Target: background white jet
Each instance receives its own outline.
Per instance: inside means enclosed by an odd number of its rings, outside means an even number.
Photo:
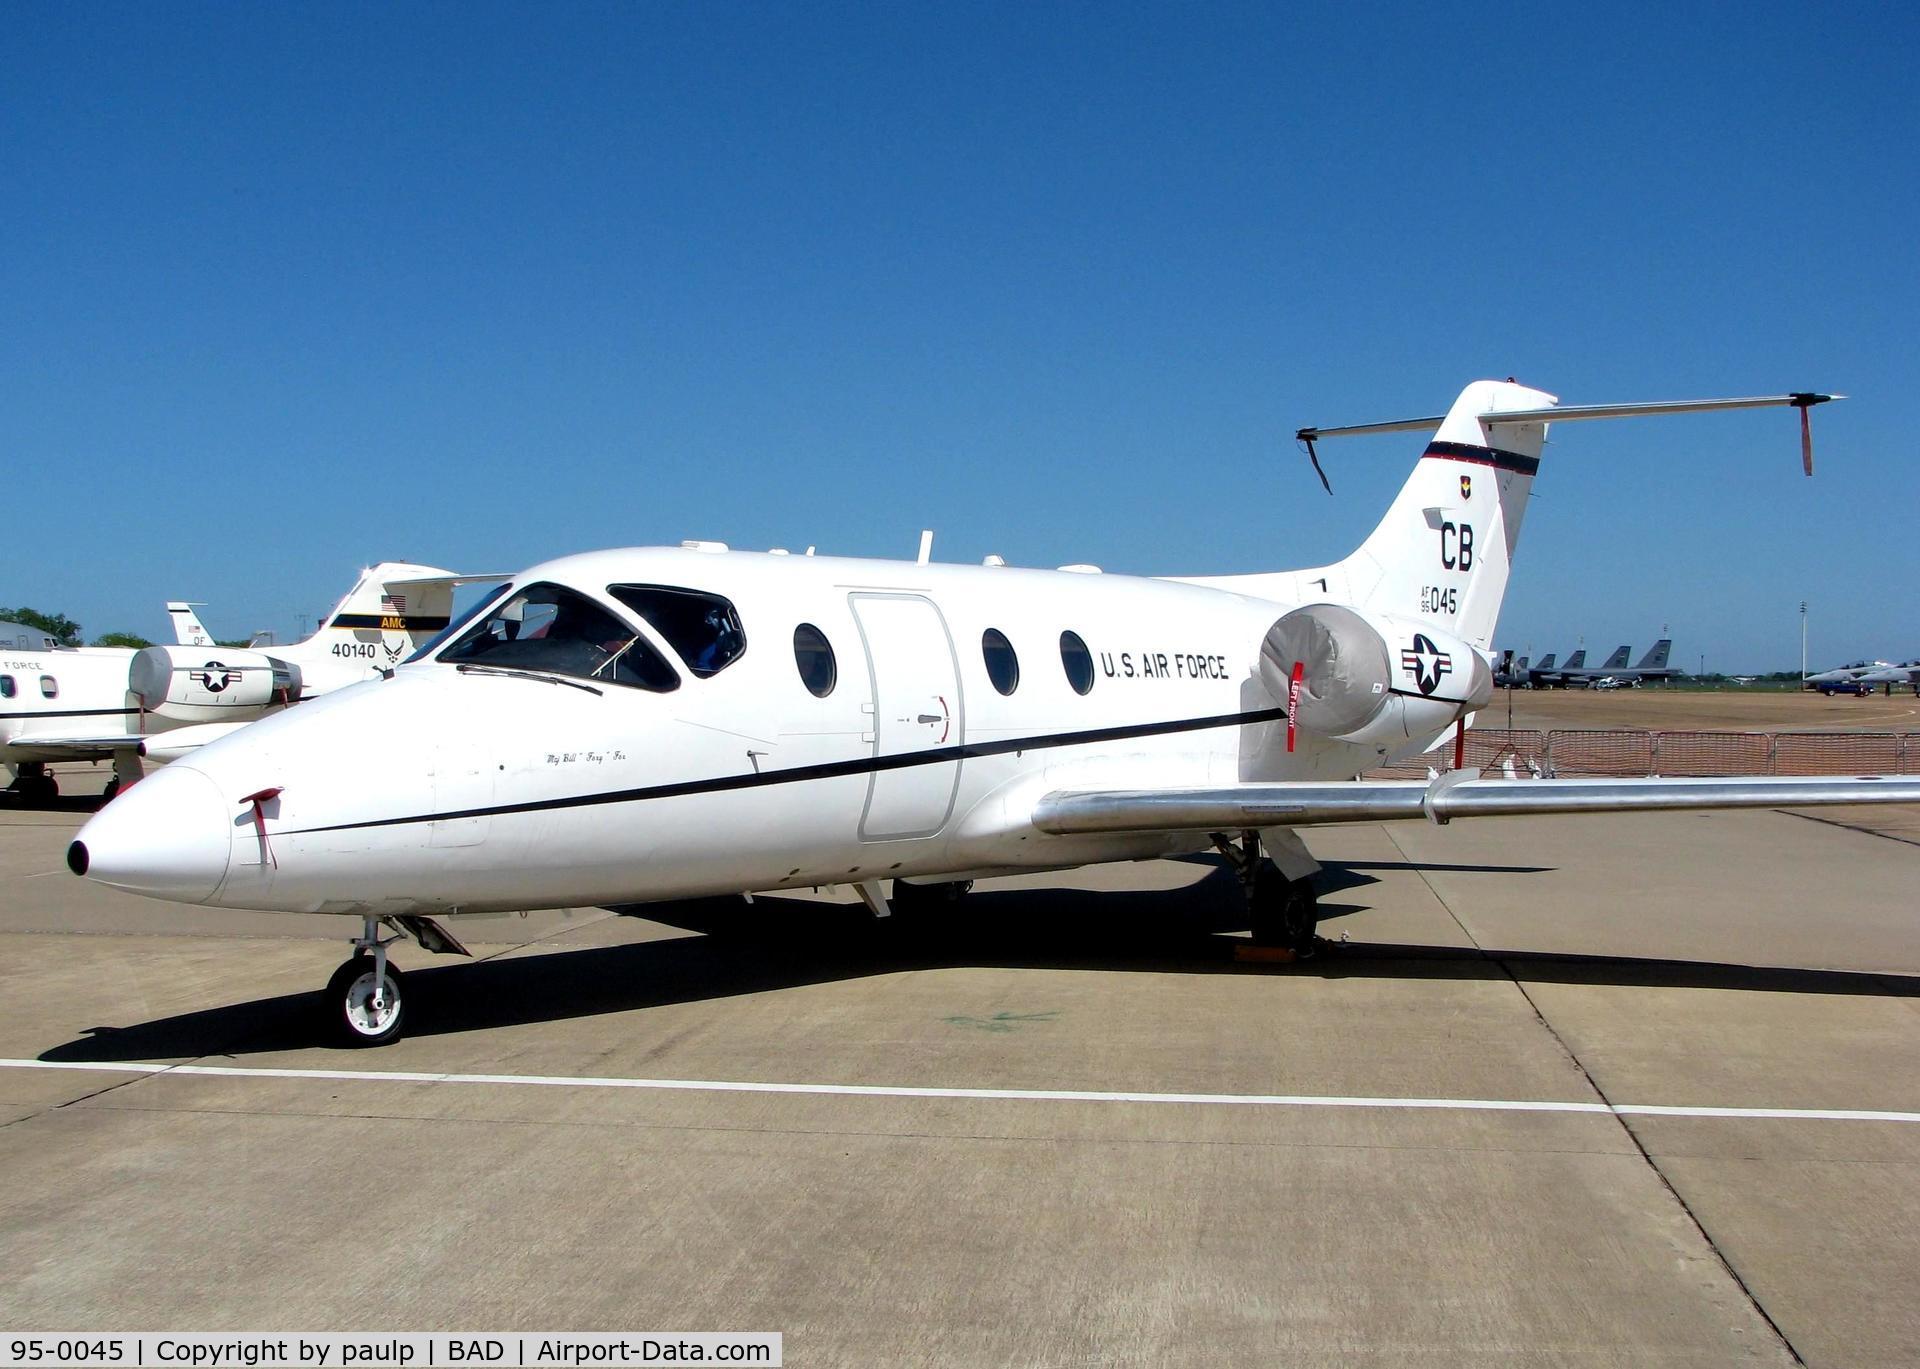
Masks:
[[[173,644],[142,648],[0,648],[0,761],[11,771],[8,792],[19,800],[42,802],[57,796],[57,783],[46,767],[51,761],[111,759],[116,767],[108,796],[142,774],[141,760],[168,761],[285,705],[357,682],[392,666],[444,629],[450,618],[455,585],[500,577],[468,577],[411,562],[384,562],[366,570],[311,636],[299,643],[262,649],[217,647],[185,603],[168,604],[177,632],[206,639],[203,645]]]

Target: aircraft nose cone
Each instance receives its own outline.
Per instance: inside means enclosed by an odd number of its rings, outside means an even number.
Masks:
[[[211,780],[198,771],[177,765],[164,768],[128,788],[87,822],[68,850],[69,869],[105,884],[139,894],[183,902],[202,902],[211,897],[226,875],[231,853],[234,811]]]

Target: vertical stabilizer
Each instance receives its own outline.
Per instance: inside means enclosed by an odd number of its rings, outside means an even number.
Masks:
[[[1672,640],[1663,638],[1657,641],[1635,668],[1643,670],[1656,669],[1664,669],[1668,666],[1672,645]]]
[[[178,644],[198,647],[215,645],[214,640],[200,622],[193,610],[198,605],[181,601],[169,601],[166,606]]]
[[[1404,618],[1426,619],[1481,649],[1489,649],[1510,572],[1514,551],[1546,435],[1546,422],[1487,423],[1486,416],[1508,411],[1533,411],[1555,404],[1554,396],[1511,382],[1481,381],[1468,385],[1455,402],[1383,520],[1342,567],[1357,599],[1370,609]]]
[[[372,650],[360,653],[377,664],[393,665],[427,642],[451,622],[454,588],[463,579],[454,572],[414,563],[382,562],[366,570],[308,641],[316,643],[355,644]]]

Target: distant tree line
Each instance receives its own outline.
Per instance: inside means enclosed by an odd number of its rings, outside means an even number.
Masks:
[[[63,646],[79,646],[84,644],[81,624],[62,614],[44,612],[28,606],[0,608],[0,621],[13,622],[42,631]],[[154,644],[150,640],[133,633],[116,631],[101,634],[91,644],[103,647],[143,648]],[[246,642],[221,642],[222,646],[247,646]]]

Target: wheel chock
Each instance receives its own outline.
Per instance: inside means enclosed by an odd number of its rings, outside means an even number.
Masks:
[[[1260,945],[1249,943],[1237,943],[1234,948],[1234,961],[1244,963],[1288,964],[1297,962],[1300,958],[1299,953],[1290,947]]]

